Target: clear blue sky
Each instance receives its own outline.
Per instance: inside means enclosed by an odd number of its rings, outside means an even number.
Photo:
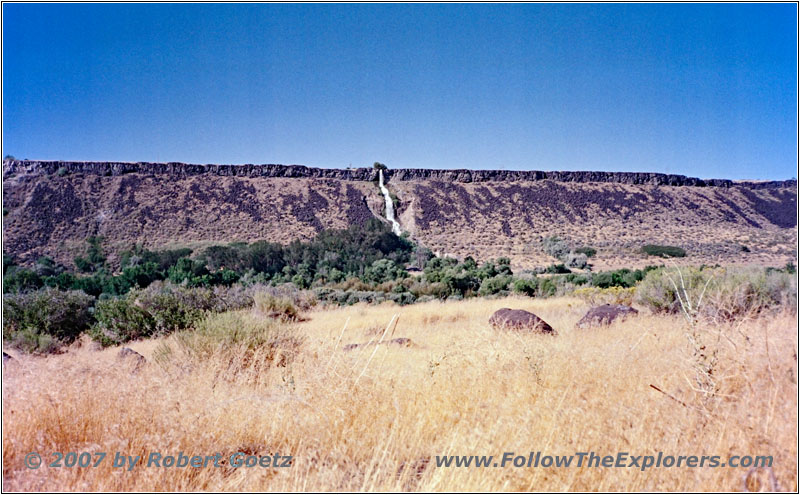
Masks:
[[[642,171],[738,179],[782,179],[797,176],[797,10],[794,4],[712,4],[344,5],[4,4],[3,9],[3,152],[20,158],[112,161],[178,161],[196,163],[279,163],[329,167],[366,166],[378,160],[394,168],[451,168]]]

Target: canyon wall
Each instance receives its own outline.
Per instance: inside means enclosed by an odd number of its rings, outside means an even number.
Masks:
[[[599,251],[593,262],[596,267],[636,266],[657,262],[638,253],[643,244],[667,244],[686,248],[689,263],[735,263],[780,266],[796,258],[797,181],[751,182],[699,179],[675,175],[635,173],[393,169],[386,172],[387,188],[398,198],[397,219],[413,239],[439,253],[484,260],[507,255],[517,267],[543,266],[557,261],[542,253],[541,238],[556,234],[576,246],[593,246]],[[292,165],[192,165],[173,163],[114,163],[6,160],[3,164],[3,250],[27,264],[46,254],[67,265],[84,252],[87,236],[102,236],[110,259],[136,242],[152,249],[187,246],[200,251],[207,245],[263,239],[283,243],[311,238],[324,228],[343,228],[382,216],[384,199],[375,181],[378,171],[368,168],[334,170]]]
[[[260,164],[231,165],[131,162],[90,162],[7,160],[3,162],[3,174],[36,172],[52,174],[58,171],[84,173],[112,176],[134,173],[145,174],[165,174],[177,177],[205,174],[221,176],[291,178],[321,178],[354,181],[373,181],[378,179],[377,170],[369,168],[332,169],[310,167],[298,165]],[[386,171],[386,181],[406,181],[429,180],[458,182],[519,181],[531,181],[550,180],[562,182],[588,183],[592,182],[630,184],[705,187],[743,187],[754,189],[796,187],[796,181],[735,181],[724,179],[703,179],[671,174],[632,172],[552,171],[536,171],[444,169],[391,169]]]

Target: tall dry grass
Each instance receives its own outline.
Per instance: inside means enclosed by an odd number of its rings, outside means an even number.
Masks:
[[[693,355],[686,338],[686,322],[679,316],[642,316],[602,329],[581,332],[572,328],[588,307],[580,299],[508,299],[398,305],[359,306],[306,313],[307,322],[274,324],[251,312],[223,317],[222,326],[239,317],[245,335],[212,349],[214,331],[208,327],[197,342],[184,334],[130,345],[149,360],[136,372],[116,359],[116,348],[96,352],[87,346],[46,358],[21,357],[3,369],[3,477],[5,490],[177,490],[298,491],[421,490],[434,491],[555,490],[649,490],[714,491],[742,490],[747,468],[652,468],[648,470],[604,468],[436,468],[435,455],[496,455],[537,451],[560,455],[587,450],[610,456],[622,451],[637,455],[772,455],[773,472],[781,490],[797,491],[797,348],[796,315],[786,311],[706,328],[720,335],[713,397],[695,387]],[[146,456],[149,452],[201,454],[245,452],[293,454],[292,468],[136,468],[130,472],[112,469],[109,460],[97,468],[25,469],[23,459],[29,451],[104,451]],[[557,338],[494,331],[486,324],[491,313],[502,306],[533,310],[560,332]],[[410,337],[413,346],[369,345],[343,352],[344,344],[375,342],[381,338]],[[765,473],[754,473],[747,486],[757,488]],[[290,357],[277,366],[276,348]],[[296,337],[298,345],[281,346]]]

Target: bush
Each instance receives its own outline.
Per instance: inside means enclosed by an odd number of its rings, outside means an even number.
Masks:
[[[556,294],[557,287],[553,280],[549,278],[544,278],[539,281],[539,295],[542,297],[550,297]]]
[[[587,256],[587,258],[590,258],[596,255],[597,251],[595,248],[586,246],[587,247],[581,247],[575,250],[576,253],[583,254]]]
[[[36,262],[34,269],[37,274],[41,277],[55,276],[67,270],[65,266],[56,263],[52,258],[45,256],[41,256]]]
[[[676,286],[680,289],[681,298],[690,302],[694,311],[689,311],[692,318],[700,316],[716,319],[728,320],[778,307],[788,307],[796,312],[797,281],[791,275],[778,271],[770,271],[757,267],[749,268],[703,268],[660,269],[651,271],[639,285],[636,292],[636,300],[656,312],[678,313],[684,311],[676,293]],[[702,293],[703,298],[699,308],[697,307]]]
[[[317,304],[318,301],[315,292],[310,290],[301,290],[291,284],[281,284],[283,285],[271,286],[259,285],[249,288],[247,292],[253,297],[259,293],[269,294],[276,297],[289,299],[296,308],[300,311],[307,311]]]
[[[293,303],[291,299],[283,297],[277,297],[273,295],[261,292],[254,295],[254,308],[257,313],[284,321],[296,321],[299,317],[299,311]]]
[[[641,248],[642,253],[652,256],[658,256],[664,258],[686,257],[686,254],[685,250],[679,247],[672,246],[652,245],[646,245]]]
[[[375,261],[365,272],[363,277],[364,281],[371,283],[378,283],[378,284],[392,280],[401,279],[408,276],[407,272],[393,261],[388,259],[381,259]]]
[[[402,293],[395,293],[389,294],[387,299],[396,303],[397,304],[402,306],[412,304],[417,300],[413,294],[409,292],[404,292]]]
[[[210,315],[196,324],[196,328],[190,331],[182,331],[175,334],[175,340],[179,350],[189,360],[201,363],[212,361],[222,363],[217,376],[227,380],[239,380],[256,381],[260,379],[268,368],[275,366],[284,367],[292,362],[303,343],[303,339],[294,327],[277,321],[260,318],[248,312],[237,311]],[[172,348],[165,344],[155,353],[161,365],[166,364],[172,353]],[[183,364],[187,359],[180,359]]]
[[[570,247],[565,241],[555,236],[543,239],[542,243],[543,249],[545,253],[555,258],[561,259],[570,252]]]
[[[582,269],[585,269],[588,265],[588,258],[586,254],[581,253],[569,252],[564,258],[565,263],[567,267]]]
[[[98,301],[95,310],[96,325],[92,327],[90,334],[93,339],[104,346],[114,345],[141,338],[151,336],[155,331],[155,322],[149,313],[136,305],[128,296],[120,298],[114,298]]]
[[[571,273],[571,269],[570,271],[564,264],[560,264],[556,265],[555,264],[548,266],[545,270],[546,273],[557,274],[562,274]]]
[[[24,268],[15,266],[11,266],[4,274],[3,279],[3,293],[19,293],[39,290],[44,284],[40,276],[34,271]]]
[[[619,304],[632,305],[636,291],[633,287],[624,288],[619,286],[607,287],[609,288],[587,287],[582,287],[575,290],[573,294],[592,305],[611,304]]]
[[[52,288],[46,288],[40,291],[11,295],[4,295],[3,300],[3,338],[13,346],[29,352],[45,353],[56,351],[61,345],[72,343],[92,322],[91,308],[95,298],[78,291],[62,291]]]
[[[8,269],[12,267],[16,266],[16,261],[12,255],[6,254],[4,252],[3,257],[3,275],[5,275],[6,274]]]
[[[106,260],[102,247],[103,237],[97,236],[91,236],[86,239],[87,245],[87,253],[85,257],[76,257],[74,261],[79,270],[83,272],[95,272],[100,270],[104,267]]]
[[[161,335],[188,328],[209,313],[233,310],[252,304],[252,299],[239,291],[243,289],[233,289],[217,288],[213,290],[206,288],[194,288],[156,282],[145,289],[133,289],[126,296],[99,301],[95,310],[96,325],[92,330],[92,337],[105,345],[122,343],[131,340],[157,335]]]
[[[170,250],[162,250],[152,251],[145,249],[139,245],[134,245],[130,250],[120,253],[120,267],[135,266],[146,263],[155,263],[158,267],[158,271],[166,271],[169,267],[173,265],[181,258],[190,256],[192,252],[190,248],[185,248]]]
[[[507,289],[512,280],[511,275],[499,275],[485,279],[481,284],[478,293],[483,296],[493,295],[498,293]]]
[[[538,280],[535,278],[531,279],[517,279],[512,283],[514,292],[520,293],[526,295],[530,297],[534,297],[538,289]]]
[[[415,281],[409,289],[418,299],[420,298],[427,297],[439,299],[445,299],[450,293],[449,288],[443,283],[439,282],[429,283],[421,281]]]

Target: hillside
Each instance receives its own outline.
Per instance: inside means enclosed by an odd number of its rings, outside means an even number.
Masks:
[[[575,246],[586,245],[599,249],[592,263],[599,267],[635,266],[654,261],[635,252],[644,244],[668,244],[685,248],[692,263],[721,263],[781,265],[795,258],[797,182],[738,182],[646,173],[486,171],[398,169],[386,173],[387,186],[397,197],[400,224],[414,239],[442,255],[471,256],[481,259],[508,255],[516,266],[530,268],[555,262],[541,251],[542,236],[559,235]],[[138,242],[148,247],[181,246],[198,247],[211,244],[262,239],[286,243],[294,239],[308,239],[323,228],[343,228],[382,214],[383,201],[375,182],[375,170],[362,168],[342,170],[276,165],[211,165],[5,161],[3,165],[4,250],[27,262],[45,254],[70,265],[89,235],[103,235],[111,255]]]

